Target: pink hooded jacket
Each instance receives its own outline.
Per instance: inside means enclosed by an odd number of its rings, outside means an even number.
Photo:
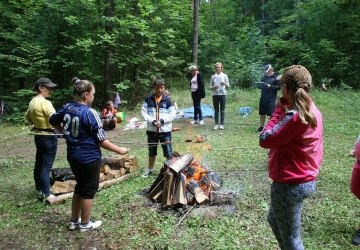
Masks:
[[[317,108],[314,103],[311,103],[310,109],[316,117],[317,123],[317,127],[313,128],[308,125],[302,123],[296,110],[288,110],[287,112],[283,106],[277,106],[271,118],[263,130],[260,135],[260,146],[264,148],[269,148],[268,160],[269,176],[273,181],[288,184],[299,184],[315,180],[318,174],[323,157],[323,122],[321,113]]]

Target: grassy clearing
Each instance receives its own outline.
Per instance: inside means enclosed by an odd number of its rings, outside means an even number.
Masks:
[[[0,242],[0,249],[173,249],[277,249],[277,243],[266,221],[269,198],[269,186],[271,182],[267,177],[266,166],[266,150],[258,148],[258,133],[254,131],[258,126],[257,106],[259,94],[256,90],[249,91],[231,89],[229,93],[226,115],[225,131],[212,131],[213,123],[212,119],[206,119],[203,127],[190,125],[188,120],[178,120],[173,124],[181,129],[173,134],[174,149],[182,154],[189,152],[213,170],[222,170],[221,175],[224,181],[224,188],[235,192],[239,195],[233,215],[221,214],[213,219],[192,218],[188,217],[174,230],[181,218],[170,212],[161,212],[141,194],[143,190],[150,187],[155,177],[143,179],[138,176],[100,192],[96,196],[93,214],[93,218],[102,218],[104,224],[99,231],[85,233],[69,232],[66,227],[66,223],[70,216],[70,200],[60,205],[46,206],[35,201],[36,196],[32,177],[34,146],[32,137],[27,135],[27,127],[1,126],[0,131],[1,144],[0,153]],[[303,239],[306,249],[352,249],[351,239],[360,214],[359,202],[349,192],[349,180],[354,159],[347,156],[359,132],[359,94],[354,92],[336,93],[345,99],[341,99],[332,94],[314,91],[314,97],[324,116],[325,154],[316,195],[310,199],[306,200],[303,215]],[[146,140],[145,131],[122,131],[121,127],[114,131],[109,132],[114,141],[123,142],[142,142]],[[191,106],[191,100],[187,92],[172,90],[172,97],[178,103],[180,108]],[[134,146],[131,153],[137,156],[141,172],[147,164],[147,148]],[[67,166],[64,141],[60,141],[58,155],[54,168]],[[244,106],[250,106],[254,109],[252,115],[245,117],[239,116],[238,109]],[[206,143],[184,143],[185,139],[194,139],[199,133],[206,136]],[[140,116],[138,107],[135,112],[128,112],[127,117]],[[162,164],[161,150],[156,169],[158,170]],[[208,95],[203,102],[211,105],[211,99]],[[344,100],[353,100],[353,107]],[[112,153],[104,151],[105,156]]]

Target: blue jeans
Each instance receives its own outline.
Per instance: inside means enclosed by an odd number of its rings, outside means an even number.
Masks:
[[[225,111],[226,99],[226,95],[213,95],[213,104],[215,112],[214,117],[215,115],[215,124],[217,124],[224,125]],[[219,110],[220,112],[220,124],[219,121]]]
[[[203,120],[201,106],[201,99],[200,95],[196,92],[192,92],[191,95],[193,101],[194,113],[194,121],[201,120]]]
[[[271,202],[268,215],[268,221],[277,240],[281,249],[284,250],[303,250],[304,248],[300,235],[301,231],[301,213],[304,199],[315,193],[316,187],[316,181],[299,184],[284,184],[273,182],[271,186],[271,195],[270,193]]]
[[[46,136],[34,135],[34,139],[36,147],[36,152],[35,165],[33,173],[35,182],[36,190],[41,191],[46,197],[51,194],[50,189],[50,172],[52,168],[55,159],[57,148],[58,139],[57,136]]]

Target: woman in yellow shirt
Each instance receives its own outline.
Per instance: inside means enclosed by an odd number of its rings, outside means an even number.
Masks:
[[[49,122],[49,117],[56,111],[50,101],[46,99],[50,96],[52,89],[56,86],[50,79],[42,77],[36,81],[33,90],[37,92],[37,95],[30,101],[26,115],[26,119],[29,123],[33,124],[35,133],[34,139],[36,147],[36,151],[35,164],[33,173],[35,182],[36,189],[38,193],[38,197],[41,202],[44,196],[48,201],[56,197],[50,192],[50,172],[56,155],[58,139],[54,134],[54,129]]]

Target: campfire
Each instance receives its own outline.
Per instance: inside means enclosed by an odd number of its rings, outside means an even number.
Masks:
[[[164,208],[180,208],[187,205],[202,205],[206,204],[213,205],[232,204],[234,200],[234,194],[222,192],[219,191],[222,185],[222,181],[218,173],[206,169],[199,161],[195,161],[192,154],[186,154],[164,162],[164,165],[156,179],[148,191],[148,195],[151,200],[158,203],[162,203]]]

